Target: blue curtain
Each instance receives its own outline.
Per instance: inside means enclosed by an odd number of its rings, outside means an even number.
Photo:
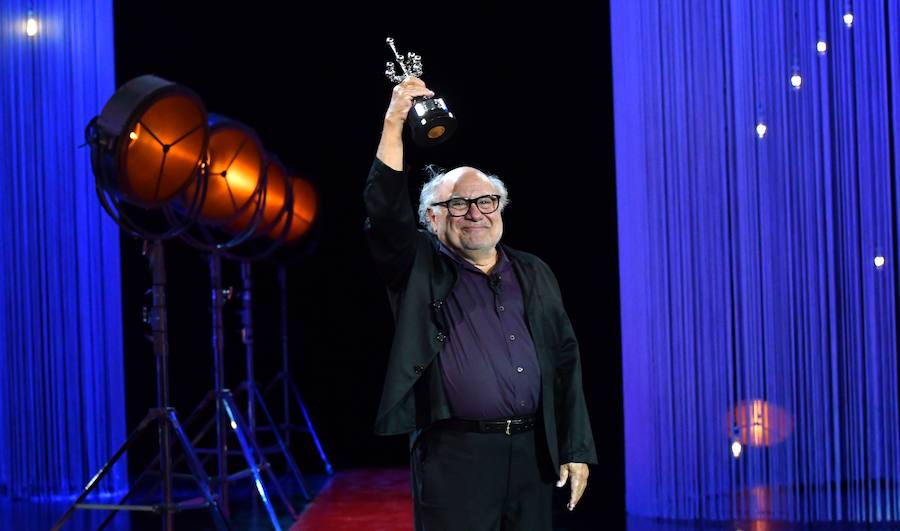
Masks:
[[[900,117],[900,6],[897,2],[797,0],[710,1],[612,0],[611,7],[623,346],[627,510],[634,515],[688,519],[766,518],[799,521],[900,521],[900,426],[898,422],[897,273],[898,186],[896,171]]]
[[[0,3],[0,295],[0,494],[11,496],[47,496],[76,494],[125,439],[120,273],[118,229],[103,213],[95,195],[88,151],[80,148],[85,125],[114,91],[113,16],[111,0],[49,0],[32,2],[4,0]],[[121,489],[126,485],[125,462],[102,488],[106,491]],[[34,36],[25,33],[29,10],[37,24]]]

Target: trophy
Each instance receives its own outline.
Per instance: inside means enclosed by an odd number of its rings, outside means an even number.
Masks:
[[[442,98],[435,97],[431,98],[415,97],[406,121],[409,127],[412,139],[418,145],[422,147],[437,145],[449,138],[456,129],[457,121]],[[402,75],[395,73],[395,62],[387,62],[386,76],[392,83],[399,83],[411,76],[420,77],[423,71],[421,60],[421,56],[408,52],[405,58],[397,52],[392,38],[388,37],[385,41],[394,53],[396,63],[402,69]]]

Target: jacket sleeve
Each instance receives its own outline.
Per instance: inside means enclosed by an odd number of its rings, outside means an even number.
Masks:
[[[367,216],[364,227],[370,249],[380,275],[390,289],[396,291],[403,285],[409,274],[415,255],[415,244],[417,232],[415,218],[408,194],[407,179],[408,170],[397,171],[389,167],[376,158],[371,168],[364,188],[363,197]]]
[[[554,386],[560,463],[598,463],[593,436],[583,391],[579,347],[574,331],[563,305],[557,280],[548,266],[547,270],[554,295],[553,299],[556,309],[554,317],[557,334],[556,358],[557,362]]]

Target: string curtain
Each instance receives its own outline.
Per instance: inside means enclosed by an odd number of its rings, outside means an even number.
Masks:
[[[900,4],[893,2],[798,0],[711,1],[611,0],[611,12],[622,318],[627,511],[634,515],[680,519],[900,522],[900,426],[898,422],[897,273],[898,185],[896,171],[900,117]]]
[[[110,0],[0,1],[0,301],[0,495],[16,498],[66,496],[77,494],[125,439],[125,428],[119,240],[118,228],[104,214],[95,195],[88,150],[78,146],[84,143],[84,127],[114,92],[113,8]],[[127,486],[125,461],[100,486],[101,492],[117,491]]]

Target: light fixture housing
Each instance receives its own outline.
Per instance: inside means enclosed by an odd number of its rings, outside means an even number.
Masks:
[[[253,206],[265,183],[265,169],[266,155],[262,144],[254,130],[242,123],[220,115],[212,114],[209,119],[210,129],[207,160],[208,181],[205,198],[198,215],[199,221],[215,226],[228,224],[232,222]],[[193,182],[182,193],[182,200],[186,202],[193,196],[199,183]]]
[[[147,209],[158,207],[166,204],[196,181],[206,159],[209,140],[209,129],[207,111],[201,99],[188,88],[152,75],[144,75],[127,82],[110,98],[95,122],[96,142],[92,144],[92,149],[101,151],[93,157],[95,174],[101,177],[103,186],[125,202]]]
[[[315,220],[318,207],[318,199],[314,187],[308,180],[295,176],[290,179],[293,198],[291,206],[291,215],[283,218],[268,234],[269,238],[277,239],[284,231],[284,243],[288,245],[299,240],[308,233]],[[285,232],[285,223],[290,225]]]

